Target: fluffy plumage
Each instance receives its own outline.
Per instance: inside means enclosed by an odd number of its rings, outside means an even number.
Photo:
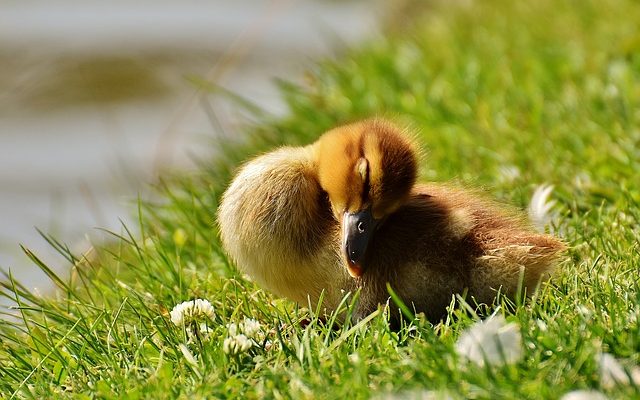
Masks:
[[[522,215],[470,191],[439,184],[415,184],[418,159],[415,145],[407,134],[386,121],[370,120],[330,130],[308,147],[286,147],[258,157],[244,165],[223,196],[218,217],[223,244],[240,269],[248,274],[265,288],[303,304],[316,303],[322,291],[326,292],[324,305],[330,310],[336,307],[344,291],[362,289],[356,316],[364,316],[388,300],[387,282],[409,306],[433,319],[442,316],[453,295],[468,289],[468,296],[479,302],[491,303],[499,287],[507,295],[514,295],[521,275],[529,292],[543,279],[547,277],[564,248],[562,242],[552,236],[536,233]]]
[[[330,311],[337,306],[343,295],[341,289],[352,290],[356,285],[348,276],[339,258],[338,227],[331,213],[328,200],[318,184],[313,152],[308,148],[284,147],[251,160],[242,167],[224,194],[218,212],[218,222],[223,245],[240,270],[248,275],[260,285],[280,296],[289,298],[303,305],[316,304],[323,290],[325,291],[323,305]]]

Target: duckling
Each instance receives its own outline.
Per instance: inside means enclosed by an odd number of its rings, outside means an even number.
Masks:
[[[531,292],[541,280],[548,277],[565,246],[557,238],[535,232],[523,216],[510,209],[473,192],[442,184],[416,184],[418,159],[416,147],[408,134],[386,121],[371,120],[334,129],[322,136],[315,145],[320,186],[327,192],[334,217],[340,224],[342,262],[361,290],[357,314],[361,318],[389,300],[387,283],[408,306],[434,320],[443,316],[453,294],[467,292],[478,303],[492,304],[498,289],[508,296],[515,296],[521,279],[523,286]]]
[[[550,273],[564,246],[557,238],[535,233],[522,217],[472,192],[441,184],[416,184],[418,160],[416,147],[408,134],[385,120],[368,120],[332,129],[307,147],[285,147],[255,158],[242,167],[223,196],[219,209],[218,220],[223,245],[240,269],[265,288],[303,304],[316,304],[323,296],[323,305],[328,312],[336,308],[345,291],[360,289],[360,299],[354,314],[359,319],[388,301],[388,283],[407,305],[434,321],[444,314],[453,294],[466,291],[479,303],[491,303],[498,289],[509,295],[515,294],[521,275],[524,287],[532,289]]]

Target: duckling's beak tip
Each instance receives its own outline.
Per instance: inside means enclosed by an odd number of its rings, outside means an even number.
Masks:
[[[349,274],[352,278],[359,278],[363,273],[364,272],[362,267],[360,264],[348,262],[347,269],[347,270]]]
[[[372,216],[370,208],[355,212],[345,212],[342,221],[343,226],[342,235],[342,250],[346,261],[347,269],[351,277],[358,278],[364,273],[369,243],[376,228],[377,222]]]

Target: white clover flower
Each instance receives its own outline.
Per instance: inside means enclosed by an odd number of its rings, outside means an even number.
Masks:
[[[236,336],[238,333],[238,325],[235,323],[231,323],[227,325],[227,327],[229,336]]]
[[[562,396],[560,400],[607,400],[608,398],[602,393],[598,391],[594,390],[577,390],[566,393]]]
[[[214,318],[215,314],[213,307],[209,301],[202,299],[196,299],[184,302],[175,306],[170,313],[171,321],[177,326],[184,326],[188,325],[192,322],[200,321],[204,319],[208,319],[210,320]]]
[[[545,228],[553,219],[556,216],[551,212],[556,203],[555,200],[548,200],[553,190],[553,185],[542,184],[535,188],[528,209],[529,216],[532,223],[539,232],[544,232]]]
[[[418,390],[410,390],[393,393],[385,393],[376,395],[371,398],[374,400],[449,400],[454,398],[445,391],[437,391],[417,389]]]
[[[618,384],[629,384],[629,378],[624,369],[616,359],[615,357],[608,353],[601,353],[598,357],[598,362],[600,373],[600,377],[601,385],[605,388],[611,388]]]
[[[241,323],[229,323],[227,326],[228,336],[223,343],[223,351],[228,354],[233,355],[248,351],[250,349],[255,346],[259,346],[258,342],[264,339],[264,333],[260,323],[256,320],[249,318],[245,318]]]
[[[224,340],[223,345],[223,350],[226,354],[233,355],[248,351],[253,345],[253,342],[243,334],[239,334],[234,336],[228,337]]]
[[[603,387],[609,389],[614,387],[617,385],[629,385],[632,380],[635,385],[640,385],[640,368],[636,367],[632,368],[628,374],[616,358],[612,355],[608,353],[601,353],[598,357],[598,362],[600,373],[600,382]]]
[[[248,337],[252,339],[257,339],[259,334],[261,333],[261,327],[260,323],[256,320],[248,318],[245,318],[242,324],[242,332]]]
[[[241,333],[251,339],[260,339],[263,333],[261,325],[258,321],[250,318],[246,318],[238,324],[234,323],[231,323],[227,325],[228,332],[229,336],[234,336]]]
[[[512,364],[517,362],[521,359],[523,355],[521,334],[518,325],[514,323],[507,323],[503,316],[494,316],[487,320],[478,322],[463,332],[456,344],[456,351],[460,357],[464,358],[482,367],[486,362],[492,365],[498,366],[504,364]]]
[[[636,367],[638,366],[634,367],[633,367],[630,372],[632,382],[633,382],[635,386],[640,386],[640,367]]]

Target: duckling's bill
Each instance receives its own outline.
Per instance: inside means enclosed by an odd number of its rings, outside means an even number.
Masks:
[[[342,249],[347,261],[347,269],[350,275],[355,278],[360,276],[364,273],[365,267],[365,261],[368,247],[378,222],[373,217],[370,208],[353,213],[345,212],[343,216],[342,227]]]

